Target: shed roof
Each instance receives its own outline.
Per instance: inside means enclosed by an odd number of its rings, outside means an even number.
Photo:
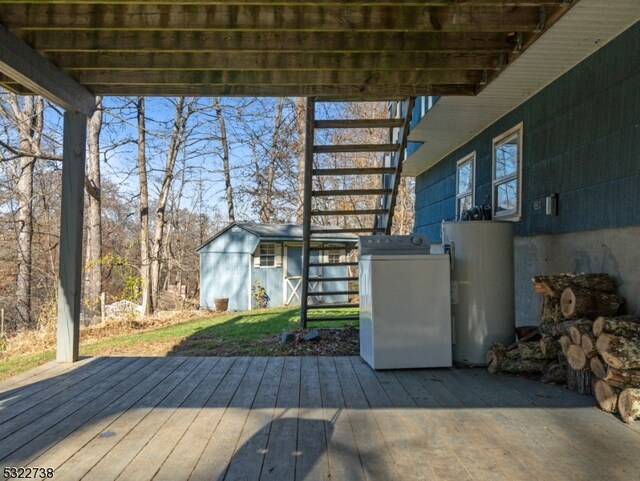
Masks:
[[[227,232],[235,226],[240,228],[258,237],[262,240],[281,240],[298,241],[302,242],[303,238],[303,234],[302,225],[292,224],[279,224],[248,222],[233,222],[207,240],[195,250],[197,252],[214,240]],[[328,233],[324,234],[314,232],[314,239],[326,242],[338,242],[350,244],[357,244],[358,236],[351,234]],[[314,226],[314,229],[320,230],[325,229],[335,229],[335,227],[327,226]]]
[[[10,55],[19,41],[96,95],[307,96],[387,99],[418,95],[475,95],[578,1],[561,0],[202,0],[180,1],[158,0],[16,0],[1,0],[0,5],[0,33],[8,49],[0,57],[7,67],[0,76],[0,83],[19,92],[33,91],[33,85],[24,85],[30,75],[17,75],[12,65],[22,63]],[[22,73],[38,74],[27,65]]]

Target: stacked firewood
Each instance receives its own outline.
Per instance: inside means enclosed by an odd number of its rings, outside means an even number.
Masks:
[[[613,317],[600,316],[593,323],[591,335],[595,340],[595,353],[589,361],[589,368],[596,380],[594,384],[595,396],[599,406],[605,411],[614,413],[618,412],[623,421],[631,422],[640,417],[640,318],[627,316]]]
[[[542,381],[565,384],[571,389],[582,394],[591,394],[593,385],[589,362],[596,354],[596,340],[591,334],[594,319],[599,316],[615,316],[624,299],[613,293],[614,288],[612,279],[606,274],[568,274],[533,277],[534,290],[543,295],[541,310],[541,322],[538,328],[538,338],[524,339],[511,346],[495,345],[486,356],[489,372],[540,373]]]

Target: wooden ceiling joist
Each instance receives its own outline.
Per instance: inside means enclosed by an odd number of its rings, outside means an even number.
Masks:
[[[295,95],[359,99],[400,98],[416,95],[474,95],[579,0],[193,0],[189,1],[149,0],[73,0],[0,0],[0,24],[35,52],[96,95]],[[0,78],[0,83],[23,93],[36,91],[25,79],[5,70],[6,78]]]
[[[524,7],[450,6],[358,5],[354,6],[346,2],[342,5],[288,5],[275,8],[269,5],[154,4],[150,2],[140,4],[133,2],[118,5],[114,10],[114,5],[89,2],[77,4],[57,3],[54,8],[45,3],[0,4],[0,17],[6,27],[14,31],[31,30],[103,29],[118,30],[236,31],[290,31],[339,32],[344,30],[370,32],[427,32],[472,32],[535,31],[539,22],[539,9],[535,7]],[[563,8],[558,6],[546,8]]]

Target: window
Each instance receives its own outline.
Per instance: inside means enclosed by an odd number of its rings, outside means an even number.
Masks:
[[[273,267],[277,264],[275,263],[276,253],[276,245],[273,243],[261,243],[259,253],[260,263],[260,267]]]
[[[343,252],[341,249],[330,249],[326,251],[327,263],[332,264],[334,264],[342,262],[342,258]]]
[[[463,212],[475,205],[475,194],[474,190],[475,180],[475,152],[458,161],[456,172],[456,218],[460,219]]]
[[[492,185],[493,213],[493,217],[519,221],[520,216],[521,196],[522,145],[522,122],[520,124],[493,140],[493,181]]]

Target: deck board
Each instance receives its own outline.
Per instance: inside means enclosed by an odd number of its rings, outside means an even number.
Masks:
[[[539,481],[555,479],[588,481],[634,479],[640,469],[640,433],[594,407],[593,398],[580,396],[565,389],[507,375],[491,375],[482,369],[436,369],[373,371],[359,357],[211,358],[95,358],[70,367],[52,363],[0,385],[0,467],[22,465],[54,467],[56,480],[265,480],[299,481],[342,480],[464,480]]]

